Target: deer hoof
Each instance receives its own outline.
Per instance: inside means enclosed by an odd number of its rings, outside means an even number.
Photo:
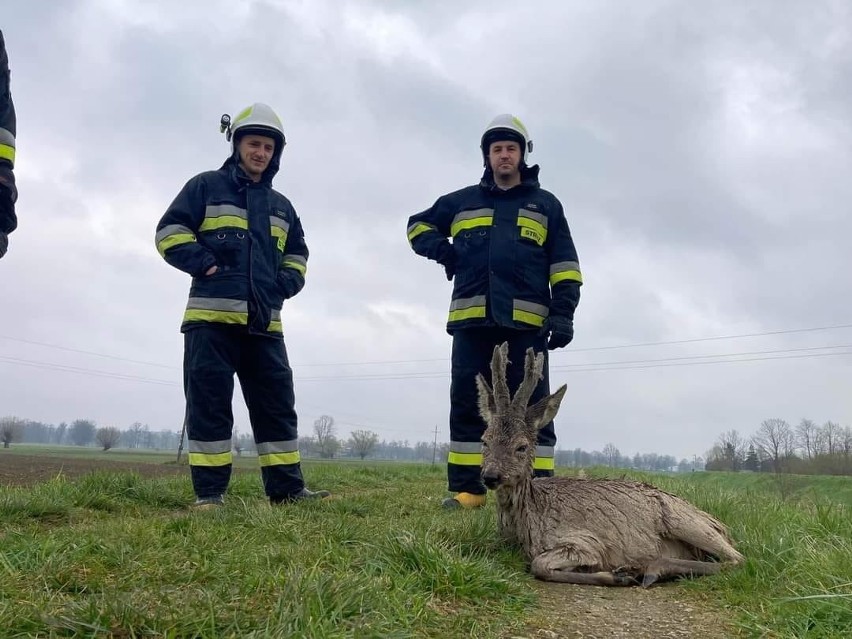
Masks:
[[[642,580],[641,584],[642,588],[647,588],[651,586],[659,580],[659,574],[655,573],[645,573]]]

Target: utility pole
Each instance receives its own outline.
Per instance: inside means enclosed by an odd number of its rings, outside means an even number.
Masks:
[[[434,432],[433,451],[432,466],[434,466],[436,462],[437,440],[438,428],[436,424]]]

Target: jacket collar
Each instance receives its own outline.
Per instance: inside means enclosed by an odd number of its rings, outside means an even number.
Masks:
[[[245,172],[239,164],[236,151],[235,153],[226,159],[220,168],[228,171],[230,177],[242,187],[248,186],[254,182],[251,179]],[[269,165],[263,174],[259,183],[271,187],[272,179],[277,173],[280,166],[280,152],[273,155]]]
[[[521,183],[508,191],[512,190],[519,187],[530,188],[540,188],[538,177],[540,169],[539,165],[532,166],[523,166],[521,169]],[[480,187],[490,191],[494,191],[507,192],[499,188],[496,184],[494,180],[493,172],[490,167],[486,167],[480,182]]]

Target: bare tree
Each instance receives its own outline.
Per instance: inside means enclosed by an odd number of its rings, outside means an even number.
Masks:
[[[114,447],[119,441],[121,437],[121,431],[115,427],[103,427],[98,429],[95,434],[95,440],[104,452]]]
[[[816,423],[809,419],[803,418],[795,428],[795,435],[797,444],[804,452],[808,460],[812,459],[815,453],[816,434],[818,429]]]
[[[351,433],[351,447],[354,453],[358,455],[362,460],[372,452],[378,440],[378,435],[372,431],[360,430],[356,430]]]
[[[777,418],[771,418],[763,421],[757,433],[753,436],[752,441],[762,456],[770,460],[775,473],[782,472],[783,461],[792,453],[793,443],[793,433],[789,425],[785,420]]]
[[[820,429],[820,441],[822,445],[821,453],[832,456],[836,453],[840,443],[841,437],[841,429],[840,425],[831,421],[827,421]]]
[[[16,417],[8,416],[0,419],[0,440],[3,444],[3,448],[9,448],[12,443],[20,441],[23,434],[23,430],[24,420]]]
[[[747,446],[747,441],[741,436],[737,430],[733,429],[722,434],[718,440],[717,444],[721,450],[722,458],[725,470],[739,471],[744,460]]]
[[[127,432],[128,447],[135,449],[140,447],[143,429],[143,424],[137,421],[130,425]]]
[[[323,415],[314,422],[315,442],[321,458],[331,459],[339,450],[341,445],[335,435],[334,417]]]
[[[68,426],[66,422],[61,422],[57,427],[55,435],[56,443],[61,445],[63,442],[64,436],[67,430]]]
[[[617,466],[617,463],[620,457],[620,452],[618,448],[612,443],[607,443],[604,447],[602,452],[606,459],[607,466],[613,467]]]

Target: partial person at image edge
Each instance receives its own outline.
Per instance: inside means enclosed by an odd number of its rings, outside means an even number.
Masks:
[[[14,174],[14,168],[16,148],[15,140],[16,132],[16,114],[11,94],[10,81],[10,71],[3,33],[0,30],[0,258],[4,257],[8,247],[8,235],[17,228],[17,219],[15,211],[15,204],[17,200],[17,191]]]

